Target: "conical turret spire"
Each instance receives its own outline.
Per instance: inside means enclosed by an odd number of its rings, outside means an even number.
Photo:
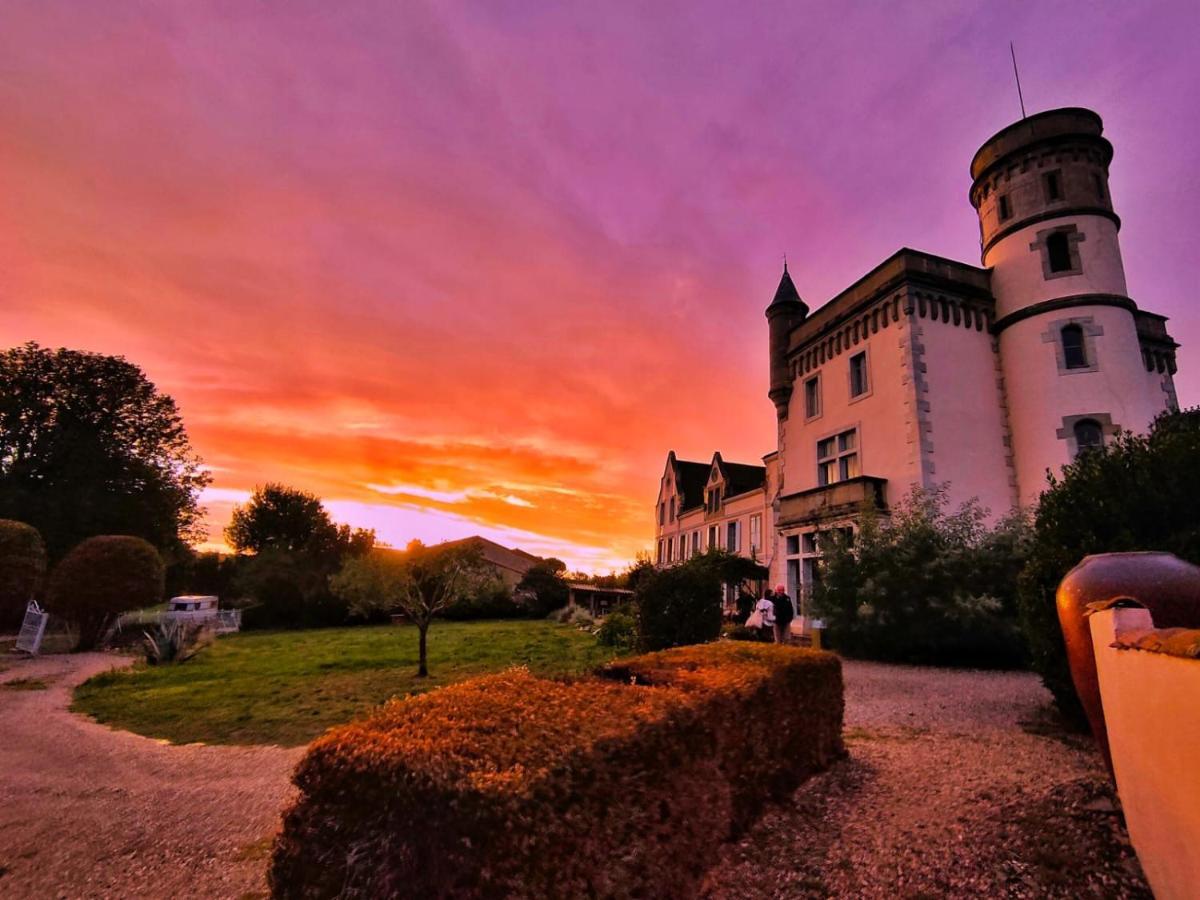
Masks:
[[[782,304],[798,303],[803,309],[802,316],[807,316],[808,308],[801,298],[789,274],[785,259],[781,278],[770,307]]]

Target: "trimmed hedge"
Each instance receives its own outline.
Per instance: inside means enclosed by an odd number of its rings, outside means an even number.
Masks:
[[[363,721],[332,730],[312,745],[293,777],[302,794],[284,818],[268,877],[276,897],[693,897],[721,842],[771,794],[782,791],[841,754],[841,665],[829,654],[779,647],[705,645],[639,657],[603,668],[603,677],[569,682],[540,680],[519,669],[477,679],[392,703]]]
[[[721,772],[731,788],[733,801],[732,834],[737,834],[755,819],[767,799],[780,799],[793,791],[801,782],[845,754],[842,733],[844,705],[841,661],[834,654],[779,645],[729,641],[712,644],[682,647],[615,662],[601,669],[600,675],[627,683],[674,688],[704,698],[701,707],[706,726],[716,741]]]
[[[22,623],[27,603],[35,597],[44,577],[46,568],[46,555],[43,542],[39,532],[28,524],[12,520],[0,519],[0,632],[18,628]]]
[[[644,896],[679,897],[693,895],[716,840],[712,824],[729,817],[729,795],[714,761],[714,747],[687,697],[675,690],[637,690],[596,680],[571,684],[540,680],[514,669],[390,704],[367,720],[336,729],[314,743],[293,777],[302,797],[288,813],[272,859],[270,881],[275,897],[532,897],[615,896],[639,889]]]
[[[154,546],[139,537],[124,535],[102,535],[85,539],[60,560],[52,572],[46,599],[46,608],[53,614],[63,617],[79,629],[78,650],[92,650],[115,617],[123,612],[148,607],[160,602],[163,596],[165,572],[162,559]]]

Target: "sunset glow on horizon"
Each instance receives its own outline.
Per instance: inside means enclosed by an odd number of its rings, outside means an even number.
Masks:
[[[1200,16],[1187,2],[1124,6],[924,3],[886,17],[877,5],[622,5],[436,4],[0,3],[0,340],[124,355],[177,400],[194,446],[214,475],[204,499],[214,546],[233,506],[269,480],[318,493],[337,520],[375,529],[391,545],[480,535],[590,571],[618,570],[651,545],[654,501],[665,455],[755,463],[775,445],[763,312],[775,288],[784,252],[800,292],[814,309],[904,245],[978,265],[978,227],[967,199],[969,159],[983,140],[1018,116],[1007,48],[1015,40],[1030,112],[1070,104],[1096,109],[1115,148],[1111,181],[1131,295],[1143,307],[1164,313],[1181,348],[1176,384],[1183,407],[1200,401],[1200,323],[1195,314],[1191,204],[1197,185],[1198,77],[1191,46]]]

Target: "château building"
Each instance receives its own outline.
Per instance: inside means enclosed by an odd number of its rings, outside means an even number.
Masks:
[[[772,582],[785,582],[793,597],[802,596],[817,576],[818,531],[850,526],[865,503],[885,514],[914,487],[946,486],[952,505],[976,497],[995,517],[1038,500],[1050,473],[1124,429],[1143,433],[1158,414],[1177,405],[1173,383],[1177,345],[1167,333],[1165,317],[1138,308],[1126,285],[1118,237],[1120,224],[1107,183],[1113,152],[1097,113],[1076,107],[1038,113],[1006,127],[982,144],[971,163],[970,201],[979,216],[981,267],[903,248],[813,312],[802,299],[786,267],[768,309],[770,396],[777,416],[777,446],[755,470],[761,486],[730,495],[706,485],[729,484],[730,467],[716,456],[709,467],[669,457],[658,497],[660,563],[679,560],[679,536],[687,532],[686,552],[703,549],[714,525],[724,546],[752,509],[763,509],[763,538],[736,543],[736,548],[770,565]]]

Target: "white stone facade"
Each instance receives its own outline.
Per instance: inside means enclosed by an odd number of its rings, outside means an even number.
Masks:
[[[744,498],[748,506],[767,509],[772,525],[759,559],[771,566],[771,583],[782,582],[800,600],[814,582],[821,530],[851,526],[865,502],[884,514],[915,486],[947,485],[952,505],[975,497],[997,519],[1016,506],[1036,503],[1050,472],[1057,472],[1079,452],[1110,439],[1118,430],[1145,431],[1157,414],[1174,407],[1175,345],[1162,317],[1139,309],[1127,291],[1107,173],[1112,154],[1098,115],[1082,108],[1043,112],[1008,127],[985,142],[972,162],[970,200],[979,213],[983,268],[904,248],[810,315],[786,269],[769,309],[770,392],[778,420],[777,446],[764,470],[762,497]],[[664,550],[683,531],[708,530],[715,514],[693,504],[684,517],[664,515],[656,536]],[[659,511],[680,476],[672,453],[659,497]]]

